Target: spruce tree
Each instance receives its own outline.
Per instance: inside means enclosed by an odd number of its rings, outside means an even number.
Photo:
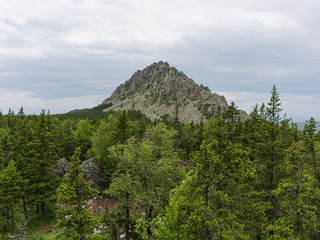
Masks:
[[[310,155],[312,156],[308,158],[313,166],[313,169],[315,177],[319,177],[317,167],[318,169],[318,163],[316,153],[316,134],[317,128],[316,123],[314,118],[313,117],[308,121],[306,121],[303,131],[303,141],[305,146],[306,152],[309,156]]]
[[[274,125],[279,123],[280,119],[280,113],[282,110],[282,108],[280,108],[281,104],[279,94],[277,91],[276,85],[274,84],[272,88],[270,102],[269,101],[268,106],[266,109],[266,113],[268,118]]]
[[[265,165],[266,171],[264,176],[265,178],[266,190],[270,191],[275,188],[279,176],[277,172],[280,161],[284,156],[284,151],[279,140],[279,133],[280,129],[279,125],[281,108],[280,109],[281,104],[279,96],[277,89],[275,85],[273,85],[270,100],[266,109],[267,122],[264,122],[261,126],[262,138],[262,142],[260,146],[261,153],[260,154],[261,164]]]
[[[52,127],[48,118],[44,110],[43,110],[37,120],[36,125],[32,133],[31,140],[28,144],[27,148],[28,148],[26,163],[27,163],[26,176],[28,181],[28,185],[26,191],[28,194],[29,201],[33,201],[37,206],[37,210],[41,210],[42,217],[46,216],[46,204],[54,199],[55,192],[58,182],[58,176],[54,172],[54,168],[57,161],[57,158],[54,146],[54,141],[51,129]]]
[[[23,195],[23,191],[22,191],[24,183],[24,181],[21,176],[19,171],[15,166],[15,164],[13,160],[11,160],[6,168],[7,169],[4,169],[0,175],[0,205],[5,209],[7,218],[7,231],[9,228],[9,219],[11,214],[11,224],[12,232],[14,229],[14,207],[19,201]]]
[[[278,186],[272,193],[274,195],[279,199],[280,207],[279,212],[280,218],[269,227],[274,233],[274,239],[319,239],[319,229],[318,212],[319,214],[318,198],[320,191],[316,186],[313,174],[310,174],[310,170],[307,163],[303,160],[302,150],[298,143],[294,143],[286,152],[286,160],[284,165],[286,174],[280,182]]]
[[[75,127],[75,123],[76,124],[74,120],[66,119],[68,120],[61,120],[57,123],[57,127],[54,134],[59,141],[56,142],[56,148],[58,153],[58,157],[59,159],[63,157],[69,159],[71,158],[74,153],[74,148],[75,150],[77,145],[76,142],[77,142],[74,137],[73,131]]]
[[[244,230],[245,224],[252,216],[248,216],[246,196],[250,192],[256,177],[254,170],[250,165],[247,153],[240,144],[229,141],[230,132],[229,123],[219,118],[210,122],[206,129],[209,139],[203,141],[199,151],[195,151],[190,155],[194,166],[180,186],[173,190],[169,205],[164,212],[164,216],[159,217],[154,230],[156,236],[160,239],[245,239],[245,234]]]
[[[223,113],[223,118],[231,123],[231,127],[234,127],[236,122],[240,120],[240,111],[236,108],[238,108],[233,101],[232,101],[230,105],[229,105],[227,110]]]
[[[259,112],[261,116],[263,119],[267,119],[266,108],[264,103],[262,103],[262,105],[260,107]]]
[[[115,130],[115,134],[114,137],[118,143],[124,144],[131,134],[131,129],[130,122],[128,117],[128,113],[124,110],[119,110],[118,113],[119,115],[117,123]]]
[[[270,193],[276,188],[284,173],[282,168],[283,160],[285,157],[285,153],[286,145],[281,141],[280,134],[280,113],[282,110],[279,94],[275,85],[273,85],[270,100],[266,109],[266,120],[263,119],[260,129],[261,135],[261,142],[257,145],[259,153],[257,155],[258,173],[260,177],[258,178],[257,189],[261,194],[265,192],[265,196],[261,200],[270,207],[265,211],[266,217],[267,224],[271,224],[279,218],[279,202],[277,196]],[[269,231],[268,235],[272,236],[274,232]]]
[[[69,168],[69,173],[65,175],[65,177],[60,185],[57,190],[58,196],[57,202],[62,206],[58,211],[58,215],[60,215],[60,219],[58,220],[57,227],[68,227],[69,231],[67,233],[69,239],[85,239],[92,234],[93,230],[97,225],[97,223],[88,207],[87,200],[94,198],[98,193],[97,189],[92,189],[89,183],[83,178],[83,174],[84,170],[80,166],[81,161],[80,158],[80,148],[77,148],[72,158]]]

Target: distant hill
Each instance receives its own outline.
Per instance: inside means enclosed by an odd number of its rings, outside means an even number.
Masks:
[[[101,104],[97,106],[92,108],[78,109],[73,110],[63,114],[57,114],[60,116],[64,118],[84,118],[93,119],[95,118],[100,119],[104,118],[106,114],[105,113],[103,110],[108,109],[108,108],[113,105],[110,103],[106,104]]]
[[[63,114],[58,114],[56,115],[66,119],[90,119],[88,120],[97,119],[101,119],[105,118],[107,114],[105,110],[111,107],[113,105],[110,103],[106,104],[101,104],[97,106],[92,108],[78,109],[73,110]],[[139,111],[135,110],[128,110],[128,115],[129,119],[134,120],[144,119],[147,121],[151,121],[144,114]],[[114,113],[113,109],[112,111],[111,109],[110,114]]]
[[[157,119],[174,118],[176,115],[180,121],[185,123],[194,122],[200,122],[203,118],[205,122],[209,117],[216,117],[228,109],[228,105],[225,97],[211,92],[208,87],[200,86],[182,72],[171,66],[166,62],[160,62],[152,64],[141,71],[139,70],[133,74],[131,78],[124,83],[117,87],[111,96],[103,101],[103,104],[113,104],[107,109],[112,110],[124,109],[127,110],[131,109],[140,111],[152,120]],[[241,117],[244,119],[249,116],[243,111],[241,111]]]
[[[82,109],[75,109],[68,112],[65,114],[71,114],[75,113],[89,110],[91,108],[86,108]]]
[[[306,122],[297,122],[296,124],[298,125],[298,129],[302,131],[304,128]],[[316,121],[317,127],[317,131],[320,131],[320,121]]]

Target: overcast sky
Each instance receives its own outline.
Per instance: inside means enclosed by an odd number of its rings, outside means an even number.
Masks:
[[[286,113],[296,121],[303,121],[314,117],[320,121],[320,0],[270,0],[266,1],[256,0],[135,0],[11,0],[0,2],[0,110],[6,114],[10,106],[16,113],[22,105],[26,113],[40,113],[41,109],[47,109],[54,113],[60,113],[79,108],[93,107],[99,104],[113,92],[118,85],[129,79],[136,70],[141,70],[152,63],[162,60],[177,68],[198,83],[209,87],[211,91],[225,96],[228,102],[235,101],[236,105],[249,113],[254,105],[269,102],[272,85],[276,84],[282,104],[282,115]]]

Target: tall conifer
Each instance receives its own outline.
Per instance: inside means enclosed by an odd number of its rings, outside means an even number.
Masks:
[[[0,205],[6,210],[7,220],[7,229],[9,228],[9,224],[10,212],[11,214],[11,224],[12,232],[14,229],[14,207],[19,201],[23,194],[22,188],[24,184],[24,182],[21,176],[20,175],[20,171],[18,171],[13,160],[11,160],[6,168],[7,169],[4,169],[0,175]]]
[[[306,121],[303,131],[303,137],[305,147],[307,154],[309,154],[312,156],[308,159],[310,159],[313,166],[314,175],[319,178],[318,173],[318,169],[317,171],[318,165],[316,149],[316,134],[317,128],[316,123],[314,118],[312,117],[310,120]]]
[[[52,127],[46,116],[45,110],[43,110],[40,115],[37,122],[34,130],[32,133],[31,142],[28,143],[27,171],[28,185],[27,190],[29,201],[33,201],[37,206],[37,210],[40,209],[43,217],[45,216],[46,212],[46,205],[50,200],[52,201],[54,196],[58,181],[58,176],[54,172],[54,168],[57,161],[57,157],[55,152],[53,136],[50,130]]]
[[[86,239],[93,231],[97,224],[89,208],[88,207],[87,200],[94,198],[98,193],[97,189],[92,189],[90,185],[83,177],[84,170],[80,166],[81,161],[80,158],[80,148],[77,148],[72,158],[69,168],[69,173],[65,175],[65,177],[60,185],[57,190],[58,194],[58,198],[57,202],[63,205],[59,210],[57,214],[61,217],[58,222],[57,227],[69,227],[68,239],[72,239],[76,240],[81,239]]]

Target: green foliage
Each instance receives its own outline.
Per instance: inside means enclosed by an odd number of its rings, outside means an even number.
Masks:
[[[315,235],[319,237],[318,208],[318,196],[320,192],[319,188],[316,185],[315,179],[312,175],[308,166],[302,157],[301,147],[296,143],[291,146],[287,151],[286,161],[284,165],[286,170],[286,174],[276,189],[272,191],[272,194],[279,198],[280,206],[279,212],[281,215],[279,219],[272,225],[269,228],[273,230],[274,234],[274,239],[312,239]]]
[[[29,221],[27,225],[28,230],[27,231],[27,236],[30,235],[36,235],[36,237],[31,238],[34,239],[38,239],[44,235],[46,234],[44,233],[39,232],[39,229],[46,229],[50,228],[52,229],[56,222],[56,213],[57,207],[55,203],[50,205],[50,206],[47,210],[45,217],[43,217],[36,212],[36,209],[32,208],[29,212],[28,217],[28,221]],[[56,234],[59,235],[60,230],[57,230]]]
[[[86,155],[86,154],[92,146],[91,143],[91,138],[93,135],[95,131],[95,127],[92,125],[90,121],[86,119],[87,120],[80,120],[78,124],[77,125],[76,129],[73,133],[74,138],[76,142],[76,145],[80,147],[82,150],[84,154],[81,155],[80,158],[82,160],[88,159],[90,156]]]
[[[170,100],[169,98],[165,98],[161,103],[162,104],[166,104],[164,105],[170,106],[171,105]]]
[[[174,191],[169,206],[162,217],[158,218],[157,224],[160,228],[155,231],[158,237],[166,239],[196,239],[229,238],[242,239],[246,238],[243,229],[242,218],[248,213],[240,210],[244,208],[245,203],[243,199],[246,194],[251,190],[251,182],[254,182],[256,177],[255,172],[249,164],[246,151],[242,149],[241,145],[233,144],[227,140],[219,140],[214,137],[213,138],[203,142],[199,150],[193,153],[191,159],[195,165],[194,170],[190,171],[189,175],[182,185]],[[241,191],[243,198],[238,192]]]
[[[269,101],[268,106],[266,109],[266,115],[270,121],[274,124],[278,124],[281,118],[280,117],[280,113],[282,110],[282,108],[280,108],[281,104],[279,94],[277,91],[276,85],[273,85],[271,93],[270,103]]]
[[[6,228],[9,229],[9,211],[11,211],[11,217],[12,221],[11,224],[12,232],[14,229],[14,214],[13,209],[14,207],[19,201],[23,195],[23,187],[25,183],[20,174],[20,171],[18,171],[13,160],[11,160],[8,165],[2,172],[0,175],[0,208],[6,211],[7,219]]]
[[[68,227],[68,239],[86,239],[86,236],[92,234],[93,230],[97,225],[97,221],[93,218],[92,214],[88,208],[86,201],[95,197],[98,193],[98,191],[94,189],[91,189],[90,184],[83,179],[83,169],[80,168],[80,149],[78,148],[75,153],[70,164],[70,170],[68,174],[66,174],[64,179],[60,185],[57,190],[58,196],[57,202],[62,205],[57,214],[61,216],[57,224],[58,227]]]
[[[108,148],[112,146],[114,144],[114,140],[113,136],[114,134],[114,130],[116,123],[115,118],[111,116],[110,116],[105,120],[107,121],[101,121],[97,129],[91,138],[92,144],[92,149],[93,153],[98,159],[102,159],[106,157],[109,153]]]
[[[316,151],[316,141],[317,143],[316,136],[316,132],[317,128],[316,123],[314,118],[312,118],[308,121],[306,121],[303,131],[303,142],[305,147],[306,153],[310,162],[313,166],[313,170],[316,177],[319,178],[317,168],[318,170],[318,157]]]
[[[165,114],[161,116],[160,115],[160,119],[165,123],[169,123],[170,121],[171,116],[169,114]]]
[[[2,172],[0,176],[0,202],[6,204],[8,204],[8,206],[11,206],[16,203],[19,198],[23,195],[22,188],[25,183],[25,182],[20,175],[20,171],[15,167],[15,164],[13,160],[11,160],[8,165]]]
[[[110,214],[116,216],[116,223],[119,229],[123,226],[128,237],[132,234],[135,227],[135,222],[139,220],[144,222],[147,229],[148,236],[152,236],[151,227],[151,222],[168,203],[170,190],[177,186],[182,176],[182,171],[179,167],[179,160],[173,148],[173,137],[176,133],[167,129],[163,123],[148,129],[146,133],[146,137],[140,141],[133,138],[129,139],[125,145],[120,144],[111,148],[111,155],[117,162],[117,170],[114,175],[110,187],[106,193],[117,198],[118,200],[115,210]]]
[[[152,106],[153,105],[156,103],[157,103],[159,96],[157,96],[154,98],[153,99],[150,105]]]
[[[58,158],[65,158],[70,159],[74,153],[74,151],[81,141],[81,139],[75,139],[74,131],[77,128],[78,122],[74,120],[67,119],[67,120],[62,121],[58,121],[56,127],[54,134],[56,138],[60,140],[56,142],[56,147],[58,154]],[[89,145],[90,147],[90,144],[88,144],[87,139],[86,140],[83,144]],[[82,145],[81,142],[80,145]]]
[[[215,114],[208,111],[203,111],[202,114],[204,115],[205,119],[209,120],[210,119],[214,117],[215,115]]]
[[[31,132],[31,137],[32,141],[28,143],[27,148],[28,149],[26,162],[28,164],[25,170],[27,173],[24,174],[28,181],[28,183],[26,191],[28,195],[28,199],[34,203],[40,205],[41,211],[42,216],[44,217],[46,213],[46,202],[54,200],[54,195],[58,182],[58,176],[54,173],[54,169],[56,161],[57,156],[54,147],[54,143],[53,136],[52,132],[53,128],[50,115],[46,115],[44,110],[43,110],[36,124],[33,132]]]
[[[116,139],[115,142],[118,143],[124,144],[131,134],[131,124],[129,120],[127,112],[124,109],[123,111],[119,110],[118,113],[118,117],[115,129],[114,136],[112,136]]]
[[[33,235],[32,239],[119,239],[124,233],[126,239],[320,239],[319,198],[320,177],[319,170],[320,138],[314,117],[307,121],[302,131],[298,130],[297,125],[285,117],[281,118],[281,103],[277,89],[273,85],[269,104],[255,105],[248,120],[239,121],[239,111],[233,101],[226,112],[217,114],[207,122],[180,124],[177,110],[175,117],[151,122],[141,112],[133,110],[113,112],[102,112],[108,106],[100,105],[95,108],[62,115],[51,116],[43,110],[39,115],[25,116],[22,107],[17,115],[10,109],[7,115],[0,114],[0,212],[1,236],[5,237],[11,229],[24,216],[28,218],[28,235]],[[83,172],[79,167],[80,161],[95,156],[104,166],[105,192],[112,201],[108,212],[93,218],[86,201],[95,195],[83,178]],[[58,159],[70,157],[79,145],[83,150],[83,155],[78,149],[72,160],[69,174],[65,176],[57,190],[59,180],[54,171]],[[52,232],[46,233],[40,229],[52,228],[56,220],[55,202],[58,196],[60,210],[58,223]],[[90,234],[99,221],[103,229],[100,234]]]
[[[3,169],[8,164],[11,159],[12,161],[13,154],[14,156],[15,140],[16,140],[12,130],[10,128],[6,127],[0,129],[0,144],[1,148],[0,153],[0,169]]]
[[[97,129],[91,138],[92,144],[92,150],[91,148],[92,153],[95,157],[101,161],[105,168],[104,171],[104,176],[103,181],[106,183],[107,187],[110,183],[110,179],[113,172],[115,171],[116,167],[116,162],[112,160],[109,156],[109,148],[115,144],[116,142],[115,137],[114,139],[116,124],[117,124],[116,117],[111,115],[107,115],[109,116],[103,121],[101,121]]]
[[[230,123],[232,127],[234,126],[236,122],[240,120],[240,112],[237,108],[237,107],[233,101],[232,101],[230,106],[228,108],[223,114],[223,118],[230,122]]]
[[[109,104],[101,104],[97,106],[90,109],[75,110],[64,114],[56,115],[65,119],[76,119],[80,118],[83,119],[87,119],[91,120],[96,118],[97,119],[101,119],[105,118],[106,114],[103,110],[107,109],[112,106],[112,103],[107,103]]]

